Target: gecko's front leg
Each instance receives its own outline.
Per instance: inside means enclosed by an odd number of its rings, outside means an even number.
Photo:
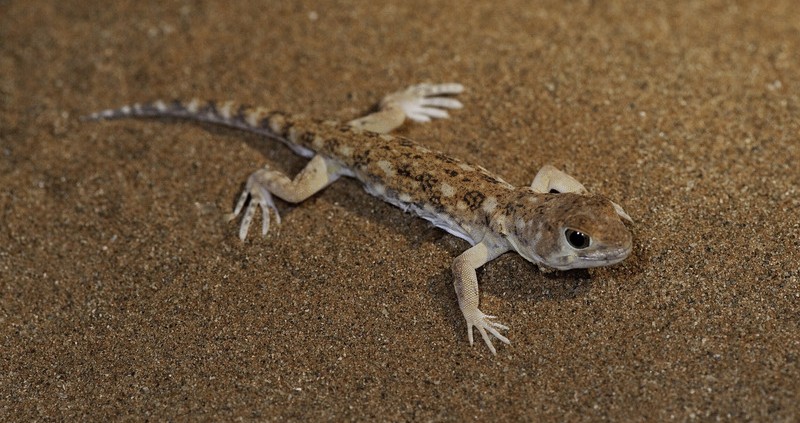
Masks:
[[[532,182],[530,188],[539,193],[563,193],[567,192],[576,194],[587,195],[588,191],[581,183],[571,176],[564,172],[559,170],[551,165],[545,165],[539,171]],[[611,202],[619,216],[633,224],[633,219],[628,215],[620,205],[612,201]]]
[[[473,327],[477,328],[492,353],[496,355],[496,350],[491,341],[489,333],[503,343],[510,344],[509,340],[497,330],[507,330],[508,327],[492,320],[496,317],[484,314],[478,307],[479,303],[479,293],[476,269],[480,267],[507,251],[507,248],[483,241],[464,252],[453,261],[452,268],[454,279],[454,285],[460,308],[466,320],[469,342],[473,346]]]
[[[530,187],[537,192],[542,193],[562,193],[567,192],[585,195],[589,192],[581,183],[571,176],[551,165],[544,165],[539,171],[532,182]]]
[[[273,194],[285,201],[293,203],[298,203],[318,192],[339,178],[342,170],[337,163],[320,155],[313,157],[303,170],[292,179],[283,173],[266,167],[253,172],[250,176],[233,212],[226,217],[231,220],[238,216],[247,204],[240,228],[239,235],[241,241],[245,239],[250,225],[258,206],[262,212],[262,235],[266,235],[269,229],[270,220],[269,211],[274,211],[278,225],[280,221],[280,217],[272,198]]]

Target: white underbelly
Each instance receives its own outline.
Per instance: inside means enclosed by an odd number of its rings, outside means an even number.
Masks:
[[[382,186],[375,186],[365,183],[364,188],[368,193],[381,199],[399,208],[404,211],[411,212],[424,219],[432,223],[434,226],[468,242],[474,246],[476,242],[466,229],[448,214],[435,211],[431,208],[421,207],[414,203],[403,201],[393,195],[389,195]]]

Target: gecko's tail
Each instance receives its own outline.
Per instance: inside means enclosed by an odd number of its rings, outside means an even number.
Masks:
[[[93,121],[137,117],[173,117],[220,124],[248,129],[260,129],[279,133],[282,128],[273,128],[270,124],[273,117],[287,117],[284,113],[272,111],[262,108],[256,108],[246,105],[241,105],[231,101],[218,104],[214,101],[201,101],[193,98],[189,103],[178,100],[167,102],[159,100],[147,103],[137,103],[114,109],[108,109],[80,117],[84,121]]]
[[[81,121],[95,121],[128,118],[177,118],[222,125],[253,132],[284,143],[297,153],[303,156],[308,156],[312,153],[305,148],[289,141],[286,136],[286,130],[291,124],[291,120],[287,114],[277,111],[273,111],[260,107],[254,107],[229,101],[218,103],[214,101],[202,101],[195,99],[188,102],[184,102],[177,100],[166,102],[160,100],[148,103],[138,103],[114,109],[107,109],[81,117]]]

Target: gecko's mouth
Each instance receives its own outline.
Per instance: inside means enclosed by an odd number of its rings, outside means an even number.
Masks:
[[[583,259],[591,263],[595,266],[603,266],[616,264],[624,260],[631,254],[631,247],[619,247],[621,248],[610,249],[606,249],[596,254],[583,257]]]
[[[619,263],[628,257],[631,251],[631,247],[620,247],[622,248],[606,249],[581,256],[567,255],[560,258],[561,263],[550,265],[559,270],[566,270],[584,268],[589,268],[607,266]]]

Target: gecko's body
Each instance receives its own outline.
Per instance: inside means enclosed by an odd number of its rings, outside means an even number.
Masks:
[[[354,177],[363,183],[366,191],[404,210],[412,212],[450,233],[468,241],[473,246],[453,261],[454,284],[460,307],[467,321],[468,336],[472,344],[472,326],[477,327],[490,349],[496,352],[486,331],[505,343],[510,342],[497,331],[506,328],[478,310],[478,285],[475,270],[505,252],[514,251],[541,267],[565,270],[614,264],[627,257],[631,249],[631,235],[620,219],[630,219],[619,206],[603,197],[589,194],[579,182],[550,166],[543,167],[529,187],[515,187],[487,170],[424,147],[406,139],[385,134],[410,119],[421,121],[448,116],[441,108],[459,108],[460,102],[440,95],[461,93],[460,84],[419,85],[385,97],[379,111],[346,124],[316,120],[227,103],[175,102],[128,106],[89,115],[89,119],[107,119],[132,116],[171,116],[223,124],[259,133],[286,143],[296,153],[312,160],[293,180],[280,172],[264,168],[251,174],[231,218],[245,211],[239,234],[244,240],[258,206],[262,211],[262,234],[268,232],[270,210],[278,216],[271,194],[293,203],[302,201],[343,176]]]

